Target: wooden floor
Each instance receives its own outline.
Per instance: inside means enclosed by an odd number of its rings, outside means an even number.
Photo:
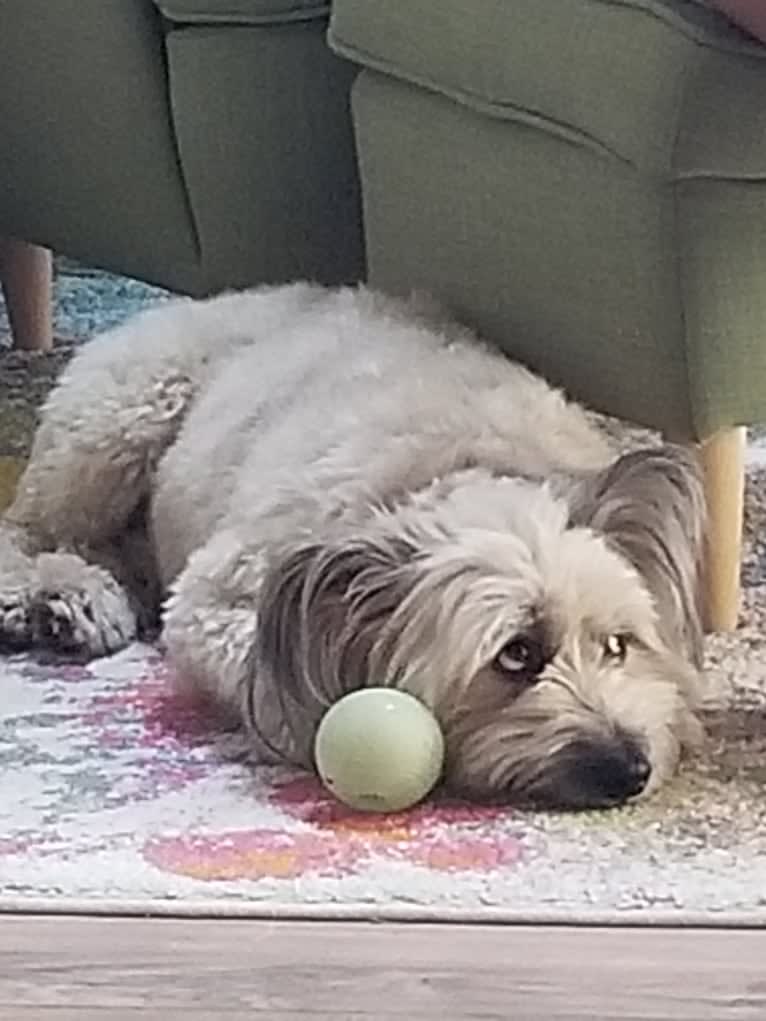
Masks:
[[[155,1018],[165,1021],[255,1021],[268,1018],[272,1021],[351,1021],[498,1019],[505,1021],[658,1021],[766,1020],[766,931],[594,929],[226,921],[2,916],[0,920],[0,1021],[142,1021]]]

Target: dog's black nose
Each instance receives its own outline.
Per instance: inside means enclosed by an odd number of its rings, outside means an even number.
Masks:
[[[640,750],[636,749],[634,753],[629,758],[627,770],[627,781],[626,785],[629,789],[629,796],[635,796],[641,793],[645,788],[651,776],[651,766],[645,755]]]
[[[573,756],[571,762],[574,783],[586,803],[595,807],[602,805],[619,804],[641,793],[648,783],[651,773],[651,765],[642,751],[634,742],[619,740],[604,742],[585,742],[572,748]]]
[[[643,792],[648,783],[651,775],[651,763],[633,738],[619,736],[607,739],[583,739],[574,741],[563,749],[553,760],[533,795],[535,801],[556,808],[582,809],[614,807]]]

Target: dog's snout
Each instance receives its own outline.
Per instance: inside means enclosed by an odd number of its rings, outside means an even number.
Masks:
[[[535,792],[535,800],[555,808],[582,809],[605,808],[617,806],[640,794],[646,787],[651,776],[651,764],[638,744],[630,738],[613,738],[608,740],[600,739],[584,739],[572,742],[553,761],[545,779]]]
[[[640,794],[647,785],[651,772],[651,767],[646,757],[639,747],[631,741],[615,740],[606,742],[597,741],[584,743],[573,748],[574,756],[572,763],[575,783],[587,807],[616,805]]]

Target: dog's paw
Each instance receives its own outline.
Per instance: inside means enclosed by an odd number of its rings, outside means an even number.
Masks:
[[[29,647],[33,641],[31,609],[31,602],[29,590],[23,587],[11,586],[0,583],[0,648],[21,649]]]
[[[40,555],[36,561],[38,587],[30,606],[30,620],[34,643],[62,652],[93,656],[104,655],[124,647],[136,637],[137,622],[127,594],[108,572],[97,566],[89,564],[74,554],[54,553]]]
[[[31,606],[36,576],[32,559],[26,556],[9,541],[7,537],[0,530],[0,648],[23,649],[32,645]]]

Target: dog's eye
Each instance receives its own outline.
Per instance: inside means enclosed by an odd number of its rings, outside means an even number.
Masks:
[[[497,655],[495,662],[498,669],[507,674],[515,677],[536,675],[541,671],[544,665],[544,657],[542,649],[539,643],[526,638],[516,638],[506,644]]]
[[[628,636],[621,634],[612,634],[607,636],[603,643],[603,653],[605,658],[611,661],[620,663],[624,661],[627,653],[628,643]]]

